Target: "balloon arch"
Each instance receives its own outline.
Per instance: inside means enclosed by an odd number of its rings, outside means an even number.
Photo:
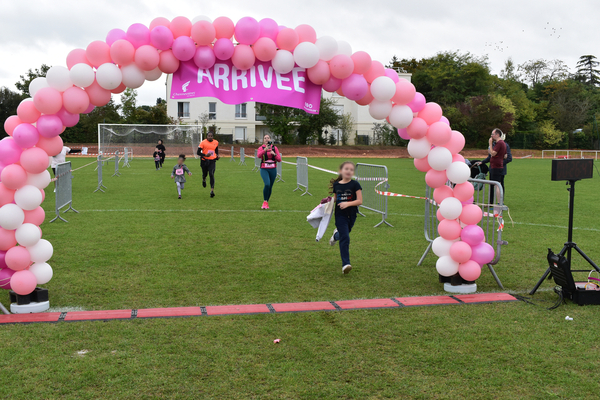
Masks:
[[[47,158],[62,151],[63,144],[60,133],[78,123],[80,115],[107,104],[113,94],[121,93],[127,88],[139,88],[146,80],[153,81],[165,74],[174,74],[182,62],[194,62],[199,69],[210,69],[218,60],[231,62],[238,70],[245,71],[260,62],[269,62],[276,73],[284,74],[301,67],[311,82],[330,92],[335,91],[361,105],[368,106],[372,117],[379,120],[387,119],[404,139],[409,139],[408,150],[418,170],[426,173],[425,180],[434,189],[434,201],[439,204],[439,238],[434,241],[433,250],[439,257],[436,270],[445,277],[459,273],[467,282],[479,278],[482,265],[493,258],[493,249],[483,241],[483,232],[476,224],[482,219],[482,210],[473,203],[474,187],[469,181],[470,170],[459,153],[465,145],[464,135],[451,129],[438,104],[426,101],[413,85],[363,51],[352,52],[349,43],[326,36],[319,37],[310,25],[301,25],[293,29],[281,26],[271,19],[256,20],[246,16],[236,23],[224,16],[213,21],[203,16],[190,20],[182,16],[172,19],[156,18],[147,26],[137,23],[125,30],[112,29],[104,41],[94,41],[84,49],[73,49],[66,58],[66,66],[53,66],[44,78],[34,78],[29,87],[31,97],[18,106],[17,115],[9,117],[3,125],[9,137],[0,140],[0,286],[24,296],[51,279],[53,270],[47,263],[53,253],[52,245],[42,237],[41,225],[45,217],[41,204],[44,199],[44,190],[51,182]]]

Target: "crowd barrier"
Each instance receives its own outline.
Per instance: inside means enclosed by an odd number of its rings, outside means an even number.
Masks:
[[[243,165],[246,166],[245,159],[245,150],[244,148],[240,148],[240,160],[239,165]]]
[[[133,152],[131,148],[129,148],[125,147],[124,150],[122,159],[123,161],[123,167],[128,167],[129,169],[130,165],[129,162],[132,157],[133,159]],[[130,153],[131,155],[132,156],[130,158]]]
[[[260,171],[261,160],[258,156],[258,149],[256,149],[254,155],[254,166],[252,170],[257,172]]]
[[[116,176],[120,176],[119,167],[119,160],[120,162],[119,155],[119,151],[117,151],[116,150],[114,159],[115,161],[115,171],[112,177]]]
[[[97,165],[96,169],[98,172],[98,186],[94,192],[93,193],[97,192],[98,191],[104,192],[103,188],[106,189],[106,188],[103,184],[103,176],[102,172],[103,168],[103,164],[104,160],[103,161],[102,155],[98,155],[97,158]]]
[[[301,190],[301,187],[305,189],[304,193],[300,196],[307,194],[311,195],[308,190],[308,159],[305,157],[297,157],[296,167],[297,173],[297,187],[293,191]]]
[[[234,162],[235,161],[234,154],[234,146],[231,146],[231,155],[230,162]]]
[[[65,213],[71,210],[77,213],[79,212],[72,207],[72,178],[71,162],[57,164],[56,170],[55,193],[55,218],[50,221],[51,223],[58,219],[67,222],[69,222],[60,215],[60,210],[65,207],[70,206],[62,213]]]
[[[282,166],[283,162],[279,162],[278,164],[277,162],[277,175],[276,182],[285,182],[282,178]],[[283,157],[283,156],[280,152],[280,156]]]
[[[386,166],[369,164],[357,163],[355,171],[356,180],[360,183],[362,190],[363,201],[359,209],[363,208],[381,214],[383,220],[374,226],[375,228],[384,223],[392,228],[390,223],[386,221],[388,210],[388,196],[378,194],[375,190],[383,185],[383,189],[389,189],[388,176],[388,171]],[[364,216],[361,212],[360,214]]]

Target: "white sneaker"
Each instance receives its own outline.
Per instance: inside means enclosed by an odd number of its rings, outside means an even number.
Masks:
[[[342,269],[342,271],[344,274],[348,274],[351,271],[352,267],[350,264],[345,265]]]
[[[335,234],[339,231],[336,229],[335,229],[329,241],[329,245],[332,246],[334,246],[336,242],[335,238]]]

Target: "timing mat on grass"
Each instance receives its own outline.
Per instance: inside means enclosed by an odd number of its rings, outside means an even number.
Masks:
[[[441,305],[450,305],[505,302],[518,301],[512,295],[505,293],[483,293],[466,295],[442,296],[407,297],[374,299],[346,300],[334,302],[321,301],[317,302],[283,303],[239,305],[184,307],[140,309],[81,311],[55,312],[32,314],[22,314],[0,315],[0,324],[49,322],[53,323],[65,321],[78,321],[157,318],[228,315],[282,313],[368,309],[396,308],[407,307]]]

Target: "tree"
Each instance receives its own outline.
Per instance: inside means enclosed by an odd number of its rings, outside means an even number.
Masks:
[[[556,148],[562,142],[565,137],[565,133],[560,131],[561,130],[556,129],[554,122],[549,120],[545,120],[540,123],[538,128],[541,134],[544,148]]]
[[[336,127],[338,124],[341,116],[334,107],[335,103],[334,99],[322,99],[319,114],[309,114],[301,111],[301,117],[298,121],[298,142],[301,144],[307,144],[312,140],[322,138],[323,132],[326,127]]]
[[[596,61],[596,57],[592,55],[582,55],[577,64],[577,73],[580,75],[585,77],[585,83],[586,83],[592,86],[597,86],[600,82],[600,70],[597,69],[600,64],[600,62]]]
[[[571,149],[574,145],[574,130],[583,128],[583,124],[590,119],[591,100],[584,89],[582,84],[574,81],[566,81],[558,84],[551,88],[552,92],[550,99],[549,114],[555,122],[558,129],[563,132],[567,132],[569,137],[568,145]]]
[[[373,139],[375,144],[387,146],[399,146],[408,142],[402,139],[401,139],[397,132],[397,129],[385,121],[384,123],[374,123],[372,128],[373,134]]]
[[[301,116],[302,110],[286,107],[262,103],[256,103],[255,107],[258,115],[265,117],[264,123],[273,134],[281,138],[283,144],[290,144],[294,142],[294,136],[293,132],[297,129],[298,121]]]
[[[31,97],[29,90],[29,85],[31,81],[38,77],[45,77],[47,72],[51,67],[45,64],[42,64],[41,67],[34,70],[30,69],[28,71],[25,75],[21,75],[19,81],[15,84],[16,88],[20,91],[25,98]]]
[[[522,75],[518,73],[518,67],[515,65],[513,60],[509,57],[505,62],[505,65],[503,70],[501,70],[500,77],[500,78],[511,81],[518,82],[520,81],[521,76]]]
[[[120,96],[121,102],[121,109],[123,117],[123,123],[127,123],[131,124],[138,123],[135,119],[136,119],[137,101],[137,91],[131,88],[127,88]]]
[[[207,112],[203,112],[205,113],[200,114],[199,119],[199,123],[201,126],[203,136],[206,136],[207,132],[207,127],[210,120],[209,115]]]
[[[524,76],[525,81],[531,83],[532,87],[542,82],[548,71],[549,70],[548,61],[543,59],[536,60],[531,60],[519,65],[518,70],[522,72]]]
[[[561,60],[556,59],[548,62],[548,74],[544,78],[545,81],[561,81],[569,78],[570,74],[569,70],[566,64]]]
[[[23,99],[23,96],[18,94],[5,87],[0,87],[0,137],[8,136],[4,129],[4,121],[9,117],[16,114],[18,106]]]
[[[355,121],[351,113],[344,113],[340,118],[336,128],[341,131],[341,137],[342,145],[347,145],[350,137],[350,133],[355,130]]]

